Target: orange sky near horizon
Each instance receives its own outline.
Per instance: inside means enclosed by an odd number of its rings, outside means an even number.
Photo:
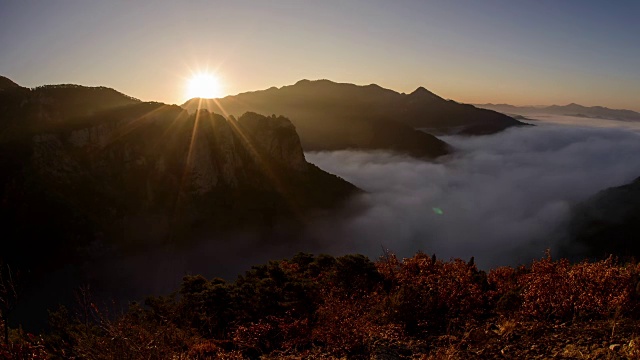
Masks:
[[[640,44],[637,40],[640,24],[634,14],[640,13],[640,1],[615,5],[587,0],[520,2],[489,0],[485,2],[403,0],[397,3],[379,0],[327,1],[282,0],[267,2],[240,0],[232,2],[195,0],[187,3],[143,0],[129,3],[70,0],[63,2],[19,2],[3,4],[0,13],[0,33],[12,35],[0,37],[0,74],[28,87],[50,84],[71,83],[89,86],[107,86],[142,100],[180,104],[185,101],[189,79],[194,72],[211,72],[220,79],[222,94],[230,95],[293,84],[302,79],[321,79],[365,85],[375,83],[385,88],[407,93],[422,86],[442,97],[466,103],[507,103],[515,105],[543,105],[577,103],[584,105],[640,110]]]

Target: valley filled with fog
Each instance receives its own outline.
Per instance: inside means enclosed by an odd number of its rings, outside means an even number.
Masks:
[[[340,176],[366,191],[354,201],[366,209],[349,220],[332,219],[314,227],[312,233],[324,243],[336,246],[332,251],[343,252],[359,252],[374,257],[381,255],[383,247],[403,256],[410,256],[419,250],[445,258],[455,257],[468,258],[473,256],[481,268],[503,265],[515,265],[542,257],[546,248],[555,249],[564,244],[571,207],[606,188],[629,183],[640,175],[640,128],[638,123],[542,115],[531,118],[532,127],[515,127],[494,135],[478,137],[445,136],[440,138],[456,148],[454,153],[435,162],[429,162],[385,152],[343,151],[306,153],[307,160],[325,170]]]
[[[305,152],[307,161],[354,184],[365,191],[350,200],[345,207],[309,219],[304,232],[282,228],[266,237],[251,230],[206,236],[188,246],[158,246],[141,254],[108,258],[101,264],[95,264],[97,276],[111,294],[122,291],[122,298],[143,297],[149,294],[167,293],[178,287],[184,274],[200,274],[232,280],[256,264],[294,256],[297,252],[324,253],[336,256],[360,252],[374,260],[383,255],[383,248],[406,258],[421,250],[444,259],[473,257],[481,270],[504,265],[516,265],[543,257],[546,248],[557,254],[561,245],[570,252],[572,244],[567,243],[567,228],[573,206],[607,188],[632,182],[640,172],[640,124],[635,123],[544,115],[529,122],[537,126],[511,128],[497,134],[477,137],[457,136],[439,137],[455,148],[453,154],[431,161],[380,151],[347,151]]]

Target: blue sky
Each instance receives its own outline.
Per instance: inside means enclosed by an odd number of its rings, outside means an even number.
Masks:
[[[373,83],[402,92],[409,92],[421,85],[444,97],[470,103],[563,104],[570,102],[640,110],[640,1],[379,1],[375,0],[311,1],[134,1],[0,1],[0,73],[25,86],[55,83],[72,83],[109,86],[141,99],[180,103],[185,100],[185,85],[193,72],[208,71],[216,73],[228,94],[290,84],[304,78],[368,84]]]

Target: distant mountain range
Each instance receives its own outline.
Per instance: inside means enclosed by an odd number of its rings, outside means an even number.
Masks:
[[[621,109],[612,109],[605,107],[598,106],[588,107],[573,103],[562,106],[557,105],[547,106],[516,106],[505,104],[490,104],[476,104],[477,107],[488,109],[511,115],[522,115],[545,114],[561,115],[570,116],[601,119],[607,119],[623,121],[640,121],[640,113],[634,111]]]
[[[298,131],[304,150],[375,149],[392,150],[420,157],[437,157],[449,153],[450,149],[444,142],[415,128],[421,128],[428,132],[475,135],[491,134],[523,123],[500,113],[443,99],[421,87],[410,94],[398,93],[374,84],[365,86],[321,80],[314,81],[302,80],[293,85],[245,93],[218,99],[191,99],[181,106],[192,112],[201,107],[217,113],[237,115],[249,111],[267,114],[284,114],[290,118]]]

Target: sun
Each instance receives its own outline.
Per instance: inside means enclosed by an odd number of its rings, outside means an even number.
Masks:
[[[192,76],[187,85],[187,99],[196,98],[218,98],[222,96],[222,88],[219,79],[215,75],[208,73],[200,73]]]

